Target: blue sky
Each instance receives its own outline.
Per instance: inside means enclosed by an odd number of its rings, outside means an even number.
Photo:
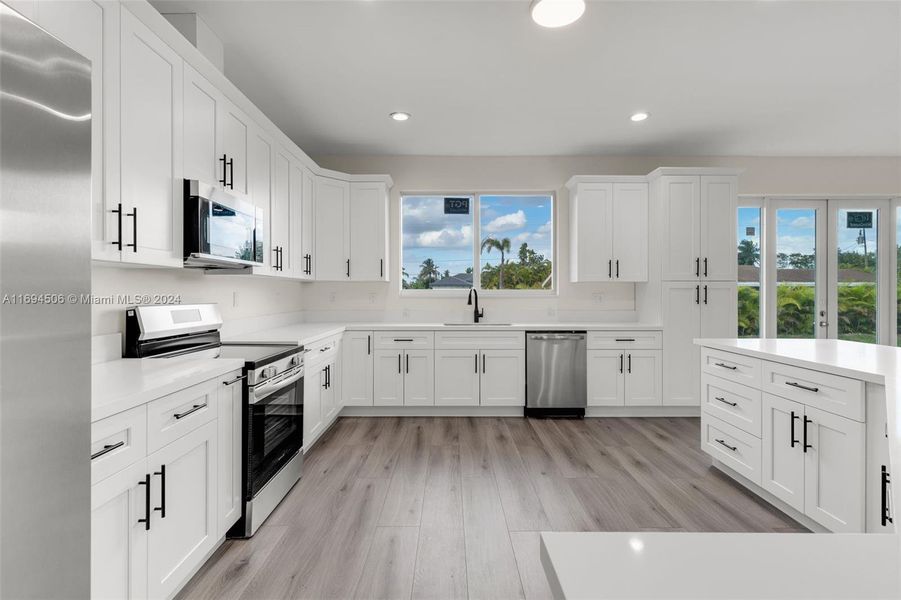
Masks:
[[[453,274],[463,272],[472,265],[473,227],[472,215],[444,215],[444,196],[405,196],[403,200],[403,266],[412,279],[419,273],[421,263],[427,258],[433,258],[442,274],[447,269]],[[550,196],[535,196],[483,195],[481,199],[480,223],[482,239],[490,235],[499,238],[510,238],[514,260],[520,245],[524,242],[537,252],[552,259],[552,234],[551,230],[552,200]],[[482,256],[482,264],[498,264],[500,256],[496,250]],[[475,210],[474,198],[470,207]]]

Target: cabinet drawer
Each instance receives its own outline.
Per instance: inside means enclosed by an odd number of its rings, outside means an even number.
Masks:
[[[657,331],[588,331],[587,348],[592,350],[597,349],[662,349],[662,331]]]
[[[437,331],[435,335],[435,348],[443,350],[466,349],[500,349],[523,350],[525,346],[525,333],[521,331],[485,331],[481,332],[459,331]]]
[[[91,429],[91,479],[92,485],[145,457],[147,453],[147,412],[145,404],[93,423]]]
[[[703,411],[757,437],[761,437],[761,420],[762,416],[761,399],[762,394],[759,390],[716,377],[705,373],[702,377],[701,395]]]
[[[701,417],[702,437],[702,447],[704,451],[756,484],[761,485],[761,454],[762,448],[760,439],[704,412]]]
[[[803,368],[766,361],[763,365],[763,390],[781,397],[793,400],[838,415],[862,422],[865,416],[865,385],[862,381]]]
[[[147,406],[147,419],[148,453],[156,451],[200,426],[216,418],[216,396],[221,378],[216,378],[150,402]]]
[[[760,389],[761,382],[761,360],[751,357],[712,349],[704,347],[701,354],[701,364],[702,372],[707,373],[738,383]]]
[[[376,349],[405,349],[410,348],[433,349],[435,342],[435,335],[433,331],[386,331],[384,332],[376,332],[374,336],[374,345]]]

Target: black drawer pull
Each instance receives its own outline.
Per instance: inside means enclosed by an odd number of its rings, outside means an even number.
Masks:
[[[723,439],[715,439],[716,442],[730,450],[730,451],[735,452],[737,451],[737,447],[728,445]]]
[[[145,518],[141,519],[138,519],[138,523],[144,523],[146,532],[150,530],[151,500],[150,480],[151,478],[150,474],[146,474],[144,480],[138,482],[138,485],[145,485]]]
[[[803,421],[803,452],[806,453],[809,448],[813,448],[813,446],[808,443],[808,429],[807,424],[814,422],[805,415],[804,414]]]
[[[116,245],[118,250],[121,251],[123,247],[122,235],[123,231],[123,225],[122,221],[123,215],[122,208],[122,204],[118,202],[117,208],[109,211],[117,214],[117,225],[118,237],[117,241],[110,242],[112,245]]]
[[[411,338],[394,338],[393,342],[407,342],[412,343],[414,340]]]
[[[731,366],[724,363],[715,363],[714,362],[715,366],[735,371],[739,368],[736,366]]]
[[[166,518],[166,470],[165,465],[161,465],[160,470],[153,473],[157,475],[161,476],[161,503],[160,507],[154,508],[154,511],[157,511],[161,513],[161,518]]]
[[[104,455],[112,451],[125,445],[125,441],[120,441],[114,444],[104,445],[101,450],[91,455],[91,460],[95,459]]]
[[[615,341],[618,342],[634,342],[636,341],[635,338],[615,338]]]
[[[790,447],[792,448],[800,441],[795,439],[795,420],[801,418],[794,411],[790,411],[790,418],[791,419],[790,426]]]
[[[725,404],[729,405],[733,407],[737,407],[739,403],[735,402],[731,402],[727,400],[723,397],[715,397],[715,399]]]
[[[889,492],[890,476],[885,465],[882,465],[881,470],[881,525],[885,526],[889,523],[893,523],[893,518],[891,515],[891,510],[889,504]]]
[[[207,404],[198,404],[200,405],[195,405],[190,409],[182,413],[176,413],[172,416],[177,420],[185,417],[197,411],[207,407]]]
[[[785,384],[789,386],[795,387],[801,389],[812,392],[818,392],[820,388],[816,387],[812,387],[806,386],[797,382],[792,382],[786,381]]]

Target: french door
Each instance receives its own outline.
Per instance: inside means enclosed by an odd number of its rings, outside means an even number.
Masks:
[[[766,205],[766,235],[764,262],[766,298],[764,316],[767,337],[790,338],[829,338],[872,343],[892,343],[894,321],[891,252],[892,241],[885,224],[891,223],[890,204],[887,200],[822,200],[770,199]]]

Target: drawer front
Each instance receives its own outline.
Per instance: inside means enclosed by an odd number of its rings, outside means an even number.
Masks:
[[[611,349],[662,349],[662,331],[588,331],[587,348],[592,350]]]
[[[762,394],[760,390],[752,388],[710,375],[705,373],[702,377],[701,397],[703,411],[757,437],[761,437],[762,409],[761,399]]]
[[[766,361],[763,364],[763,390],[772,394],[861,422],[865,421],[865,385],[862,381],[794,366]]]
[[[374,333],[374,345],[376,349],[381,349],[386,350],[416,348],[425,349],[433,349],[435,344],[435,335],[434,331],[386,331]]]
[[[704,347],[701,353],[701,360],[702,372],[711,374],[734,382],[760,389],[761,383],[761,366],[763,361],[759,359],[712,349]]]
[[[227,378],[216,378],[150,402],[147,407],[148,454],[165,446],[200,426],[216,418],[216,397],[220,381]]]
[[[93,423],[91,429],[91,479],[92,485],[136,462],[145,458],[147,451],[147,410],[145,404]]]
[[[440,350],[471,349],[502,349],[521,350],[525,349],[525,331],[488,331],[480,332],[458,331],[437,331],[435,335],[435,347]]]
[[[762,447],[760,439],[704,412],[701,417],[702,435],[702,447],[704,451],[756,484],[761,485],[761,455]]]

